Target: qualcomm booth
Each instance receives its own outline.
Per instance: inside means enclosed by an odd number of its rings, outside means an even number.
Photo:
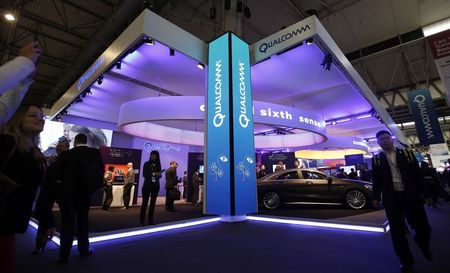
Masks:
[[[373,138],[378,130],[389,130],[399,142],[407,143],[404,137],[367,85],[357,73],[315,16],[310,17],[250,45],[232,33],[225,33],[209,43],[203,41],[147,9],[123,32],[53,106],[50,115],[53,120],[97,128],[113,130],[110,152],[116,149],[128,149],[141,151],[140,158],[133,161],[137,180],[133,203],[138,205],[143,179],[142,168],[152,150],[160,151],[162,169],[168,168],[170,160],[178,161],[177,175],[180,180],[180,189],[186,198],[176,202],[174,207],[179,208],[178,216],[165,216],[162,209],[159,224],[166,226],[167,222],[183,220],[186,226],[215,221],[237,221],[246,220],[277,221],[275,215],[291,217],[302,225],[300,209],[284,212],[281,206],[289,203],[319,204],[314,188],[325,191],[342,188],[341,182],[312,169],[287,171],[282,177],[276,174],[266,181],[275,180],[306,180],[302,194],[303,201],[289,200],[272,190],[256,182],[256,170],[263,164],[256,150],[273,149],[295,151],[317,147],[350,148],[335,139],[350,137],[358,141]],[[201,173],[202,183],[200,199],[204,206],[185,206],[192,198],[192,174],[197,170]],[[352,229],[364,229],[383,232],[385,219],[382,211],[375,211],[374,223],[347,225]],[[370,185],[364,183],[343,193],[340,204],[345,205],[370,191]],[[361,210],[360,204],[327,220],[354,215],[348,211]],[[130,218],[123,228],[130,227],[138,220]],[[183,171],[187,171],[187,184],[183,184]],[[162,189],[159,194],[162,201],[166,192]],[[164,189],[165,180],[163,175],[160,188]],[[108,217],[129,217],[112,214]],[[285,162],[292,167],[294,162]],[[196,221],[188,222],[193,217]]]

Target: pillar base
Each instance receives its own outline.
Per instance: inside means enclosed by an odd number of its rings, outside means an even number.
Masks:
[[[246,215],[237,215],[233,216],[225,215],[221,215],[221,217],[220,221],[223,222],[239,222],[248,220]]]

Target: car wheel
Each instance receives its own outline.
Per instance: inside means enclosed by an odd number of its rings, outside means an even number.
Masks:
[[[275,209],[279,207],[280,205],[281,199],[278,193],[274,192],[266,192],[263,196],[263,204],[265,208],[270,209]]]
[[[345,196],[345,202],[347,206],[353,209],[359,209],[363,208],[366,204],[367,203],[367,199],[364,193],[359,190],[351,190],[347,192]]]

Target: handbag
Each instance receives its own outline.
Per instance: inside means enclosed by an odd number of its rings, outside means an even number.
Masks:
[[[172,189],[174,190],[171,190],[167,193],[169,193],[169,197],[173,200],[180,200],[181,196],[181,192],[177,189]]]
[[[6,166],[12,155],[15,151],[17,147],[14,146],[3,164],[0,169],[0,202],[4,201],[13,193],[16,188],[20,186],[20,185],[8,176],[4,174],[3,175],[3,170],[5,166]]]

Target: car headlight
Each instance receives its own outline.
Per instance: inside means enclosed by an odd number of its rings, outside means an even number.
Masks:
[[[369,190],[372,190],[373,188],[373,186],[371,185],[364,185],[365,188]]]

